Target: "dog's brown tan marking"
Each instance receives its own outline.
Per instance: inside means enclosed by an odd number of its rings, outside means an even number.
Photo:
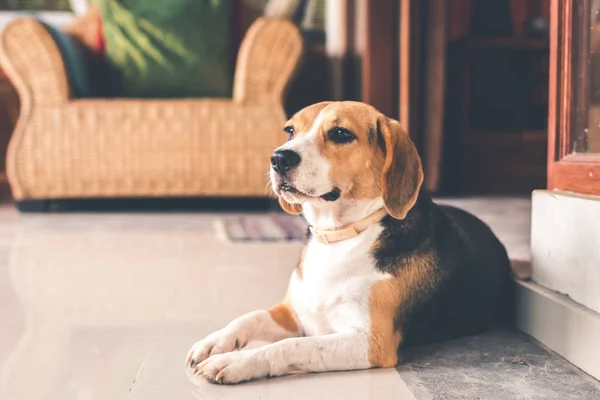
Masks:
[[[381,193],[380,181],[376,177],[380,176],[383,167],[384,157],[382,149],[376,146],[374,137],[377,125],[377,118],[382,115],[374,108],[356,103],[337,103],[324,109],[319,117],[321,121],[317,145],[321,154],[327,159],[331,167],[329,179],[342,189],[342,196],[357,200],[372,199]],[[328,140],[327,135],[328,131],[337,126],[348,130],[354,134],[357,138],[355,142],[348,145],[341,146]]]
[[[383,170],[382,194],[384,202],[389,213],[395,218],[401,220],[405,218],[408,212],[416,203],[421,185],[424,177],[420,158],[416,149],[409,137],[402,127],[399,122],[383,117],[378,120],[378,129],[382,136],[386,147],[386,155]]]
[[[294,215],[298,215],[302,213],[302,206],[299,204],[292,204],[287,202],[283,197],[279,197],[278,201],[283,210],[289,214]]]
[[[401,340],[401,333],[394,328],[394,319],[395,311],[399,306],[398,302],[400,286],[395,280],[385,280],[375,284],[371,290],[369,306],[371,321],[371,330],[369,340],[369,360],[372,366],[387,367],[391,367],[397,364],[397,350]]]
[[[321,102],[307,107],[303,109],[294,115],[284,126],[293,126],[297,134],[300,135],[307,134],[310,130],[313,124],[321,112],[324,108],[331,104],[331,102]]]
[[[278,325],[284,329],[289,332],[297,333],[299,330],[298,322],[297,324],[294,314],[289,305],[285,303],[282,303],[275,306],[268,310],[271,317]]]
[[[369,343],[369,359],[373,366],[386,367],[394,366],[397,362],[397,350],[401,342],[402,334],[398,329],[405,314],[419,297],[431,291],[435,284],[434,259],[430,254],[414,256],[405,262],[405,266],[398,268],[397,273],[387,280],[380,281],[372,287],[370,299],[371,331]]]

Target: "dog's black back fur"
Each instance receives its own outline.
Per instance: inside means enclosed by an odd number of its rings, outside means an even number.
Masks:
[[[429,197],[421,196],[403,221],[387,217],[382,222],[384,228],[374,255],[377,261],[376,268],[393,274],[402,268],[409,268],[421,257],[428,257],[433,284],[422,290],[418,290],[409,303],[401,306],[395,321],[403,336],[402,346],[420,344],[475,334],[498,324],[506,324],[511,317],[513,305],[513,282],[511,276],[510,262],[505,248],[486,224],[474,216],[458,208],[436,205]]]

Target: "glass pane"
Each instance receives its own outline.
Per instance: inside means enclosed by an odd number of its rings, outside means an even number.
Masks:
[[[600,153],[600,0],[575,0],[573,11],[573,71],[572,112],[573,122],[571,138],[571,151],[581,153]],[[582,25],[581,21],[586,21]]]

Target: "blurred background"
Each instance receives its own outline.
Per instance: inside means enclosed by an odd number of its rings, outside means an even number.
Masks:
[[[408,129],[423,158],[426,190],[437,195],[528,195],[533,189],[546,187],[550,0],[285,0],[166,0],[162,1],[108,0],[0,0],[0,27],[10,26],[10,21],[29,14],[41,22],[34,26],[14,25],[4,36],[0,74],[0,185],[6,198],[10,179],[13,196],[25,209],[38,199],[170,197],[206,196],[264,198],[268,153],[286,138],[278,130],[284,119],[309,104],[325,100],[358,100],[370,103],[389,116],[399,119]],[[249,29],[263,16],[283,18],[295,26],[263,27],[260,35],[248,35]],[[6,151],[20,113],[19,84],[22,103],[28,105],[12,147]],[[227,154],[238,148],[245,156],[234,159]],[[221,99],[233,100],[227,106]]]

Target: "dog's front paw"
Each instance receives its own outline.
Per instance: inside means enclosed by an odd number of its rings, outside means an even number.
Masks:
[[[269,376],[269,362],[262,352],[257,349],[214,355],[201,363],[194,369],[194,375],[198,375],[202,376],[212,383],[225,384],[234,384],[250,380]]]
[[[223,329],[208,336],[204,339],[195,343],[190,350],[186,358],[186,365],[193,368],[203,361],[213,355],[231,352],[241,348],[246,344],[241,342],[238,336],[235,332]]]

